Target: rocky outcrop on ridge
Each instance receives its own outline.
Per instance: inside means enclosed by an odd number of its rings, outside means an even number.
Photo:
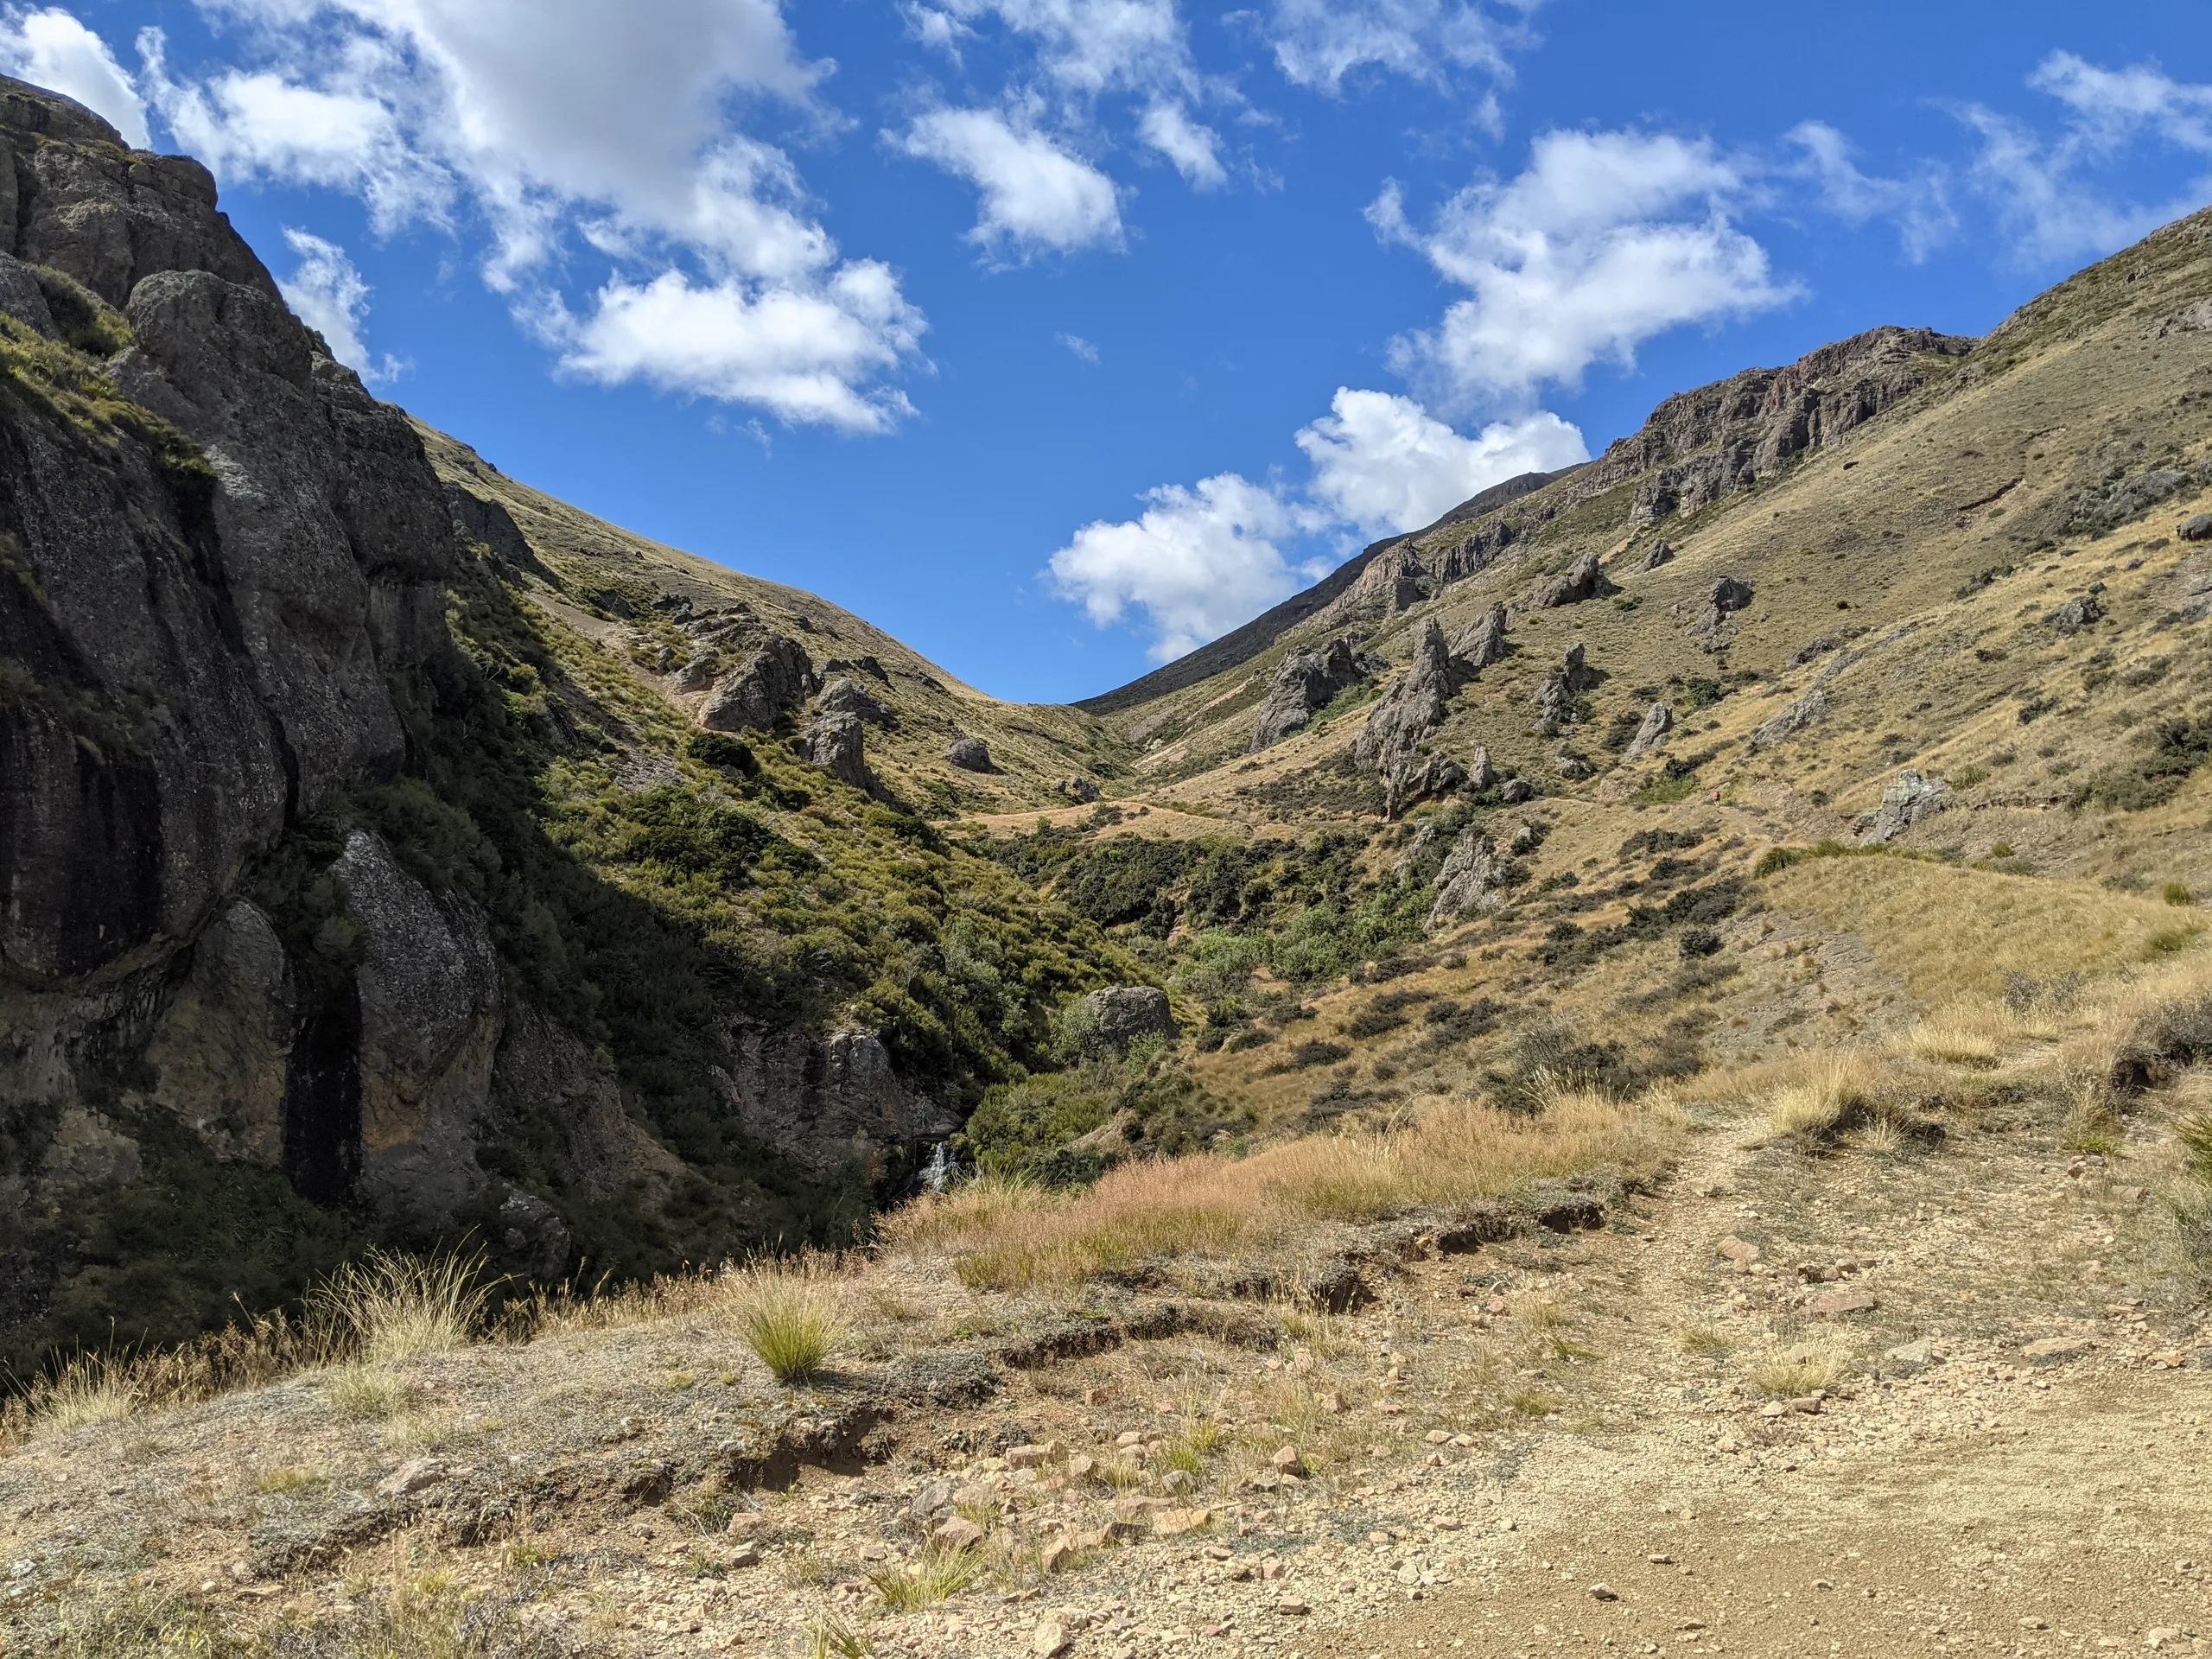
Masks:
[[[1347,689],[1370,677],[1380,665],[1360,653],[1352,638],[1340,637],[1324,645],[1292,652],[1281,665],[1256,721],[1249,752],[1259,753],[1306,725],[1312,716]]]

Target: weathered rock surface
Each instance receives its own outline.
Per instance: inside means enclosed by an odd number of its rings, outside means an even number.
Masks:
[[[819,682],[804,646],[784,635],[767,634],[739,664],[733,674],[716,687],[699,712],[699,723],[707,729],[726,732],[772,729],[779,720],[796,711],[818,690]]]
[[[483,918],[462,899],[436,897],[400,868],[378,837],[356,830],[334,869],[365,944],[354,984],[359,1007],[359,1149],[360,1185],[372,1197],[448,1219],[482,1181],[474,1159],[474,1122],[487,1096],[503,1018],[499,970]],[[292,1143],[332,1126],[298,1122],[288,1120],[288,1159],[315,1157],[320,1149]]]
[[[1755,751],[1770,748],[1792,736],[1823,716],[1828,705],[1826,692],[1816,685],[1785,708],[1783,711],[1755,729],[1749,739],[1749,747]]]
[[[1416,803],[1467,786],[1469,772],[1457,761],[1442,753],[1416,754],[1403,756],[1393,763],[1384,775],[1386,817],[1395,817]]]
[[[1643,759],[1655,753],[1662,746],[1674,724],[1672,711],[1664,702],[1655,702],[1650,706],[1623,755],[1624,760],[1633,761]]]
[[[881,1040],[871,1033],[846,1030],[819,1036],[798,1029],[768,1029],[741,1023],[730,1032],[726,1090],[747,1132],[808,1168],[824,1173],[851,1166],[870,1181],[880,1178],[893,1150],[950,1135],[959,1124],[957,1116],[902,1083]]]
[[[1908,397],[1939,372],[1936,359],[1966,355],[1975,341],[1923,329],[1881,327],[1818,349],[1783,369],[1754,369],[1663,401],[1637,432],[1617,442],[1577,477],[1577,494],[1594,494],[1631,479],[1640,479],[1630,518],[1640,524],[1694,512],[1783,469],[1799,455],[1832,442]]]
[[[949,748],[946,758],[950,764],[960,769],[978,773],[988,773],[995,770],[988,745],[983,740],[969,737],[957,740]]]
[[[1730,616],[1747,607],[1756,595],[1751,584],[1734,577],[1724,576],[1716,581],[1705,609],[1688,630],[1693,636],[1711,635],[1717,632]]]
[[[1583,602],[1617,591],[1603,575],[1599,554],[1592,552],[1579,557],[1567,571],[1541,586],[1529,600],[1531,609],[1554,608]]]
[[[1281,664],[1256,721],[1249,751],[1257,753],[1304,727],[1313,715],[1346,690],[1372,676],[1379,664],[1360,654],[1351,637],[1340,637],[1319,646],[1305,648],[1290,653]]]
[[[869,691],[850,678],[835,675],[824,683],[816,699],[816,708],[822,715],[850,715],[862,721],[889,728],[897,728],[897,717]]]
[[[866,763],[863,726],[860,717],[849,712],[823,715],[809,725],[801,739],[805,759],[849,786],[865,791],[874,788],[874,779]]]
[[[1082,1001],[1080,1018],[1090,1042],[1116,1053],[1125,1053],[1130,1045],[1141,1036],[1154,1035],[1172,1039],[1179,1033],[1166,993],[1151,986],[1116,986],[1091,992]]]
[[[1658,569],[1674,561],[1676,556],[1671,543],[1662,538],[1654,543],[1640,562],[1640,568],[1647,571]]]
[[[2082,594],[2069,600],[2057,608],[2049,618],[2050,624],[2057,633],[2071,636],[2094,626],[2106,613],[2099,600],[2094,594]]]
[[[1471,825],[1461,831],[1435,878],[1436,898],[1425,924],[1431,933],[1470,916],[1496,908],[1502,899],[1495,889],[1500,865],[1491,839],[1478,827]]]
[[[1914,768],[1903,770],[1885,788],[1880,804],[1873,812],[1862,816],[1857,825],[1862,843],[1885,843],[1948,805],[1950,792],[1948,785],[1942,779],[1929,779]]]
[[[1534,695],[1539,712],[1538,731],[1542,734],[1553,735],[1573,717],[1575,699],[1600,683],[1599,674],[1587,664],[1585,646],[1579,642],[1567,649],[1560,663],[1549,671]]]
[[[1440,627],[1433,620],[1427,623],[1416,644],[1412,661],[1376,705],[1353,745],[1354,764],[1368,772],[1386,772],[1395,762],[1413,755],[1442,722],[1447,701],[1458,687],[1449,651]]]
[[[1451,643],[1449,655],[1459,675],[1471,680],[1491,665],[1503,659],[1509,650],[1507,611],[1502,603],[1493,603],[1482,617],[1461,632]]]

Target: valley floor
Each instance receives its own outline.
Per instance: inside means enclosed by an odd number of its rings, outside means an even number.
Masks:
[[[1662,1193],[1618,1205],[1602,1230],[1532,1236],[1409,1262],[1357,1313],[1286,1317],[1290,1338],[1273,1354],[1182,1333],[1024,1371],[980,1410],[902,1414],[891,1461],[805,1467],[760,1510],[639,1503],[506,1511],[480,1542],[435,1518],[272,1569],[272,1462],[300,1458],[340,1488],[405,1478],[402,1437],[368,1435],[355,1469],[310,1426],[313,1383],[35,1440],[0,1463],[0,1556],[10,1560],[9,1652],[131,1652],[60,1634],[125,1583],[161,1584],[245,1623],[340,1626],[379,1599],[479,1598],[510,1622],[471,1656],[556,1654],[570,1639],[611,1655],[1256,1656],[1670,1654],[2044,1654],[2212,1647],[2212,1327],[2146,1191],[2170,1142],[2150,1111],[2107,1157],[2059,1151],[2057,1121],[2033,1102],[1952,1124],[1942,1140],[1805,1154],[1761,1138],[1750,1121],[1695,1107],[1684,1159]],[[649,1399],[673,1338],[710,1369],[713,1319],[694,1312],[653,1325],[453,1357],[496,1368],[461,1389],[478,1414],[446,1426],[431,1478],[480,1478],[514,1433],[483,1412],[523,1410],[520,1374],[624,1370]],[[992,1530],[993,1568],[936,1607],[890,1609],[880,1583],[919,1551],[916,1514],[969,1516]],[[643,1425],[611,1400],[578,1428],[648,1452],[730,1428],[715,1417]],[[1279,1480],[1263,1449],[1286,1435],[1312,1477]],[[447,1648],[333,1644],[313,1654],[443,1655]],[[192,1481],[207,1490],[161,1514],[157,1491]],[[99,1542],[135,1532],[150,1541],[103,1555]],[[1217,1448],[1192,1427],[1205,1416],[1231,1437]],[[1056,1562],[1039,1548],[1061,1536],[1079,1543]]]

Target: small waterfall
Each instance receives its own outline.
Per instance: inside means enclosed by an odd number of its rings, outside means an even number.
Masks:
[[[946,1144],[942,1141],[936,1143],[931,1157],[921,1173],[922,1184],[931,1193],[940,1194],[944,1192],[951,1178],[957,1172],[957,1166],[949,1154]]]

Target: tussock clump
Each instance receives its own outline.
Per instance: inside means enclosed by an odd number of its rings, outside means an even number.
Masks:
[[[319,1318],[367,1364],[378,1365],[449,1351],[469,1342],[480,1331],[493,1287],[483,1278],[485,1262],[481,1253],[418,1257],[372,1250],[360,1262],[346,1264],[308,1297],[310,1314]]]
[[[1849,1052],[1815,1061],[1796,1079],[1784,1084],[1774,1094],[1768,1115],[1768,1125],[1774,1138],[1823,1142],[1872,1115],[1882,1080],[1878,1066],[1872,1056]]]
[[[118,1421],[130,1414],[137,1402],[128,1360],[118,1357],[84,1356],[68,1363],[34,1394],[28,1407],[32,1425],[36,1431],[60,1433],[97,1423]]]
[[[822,1373],[842,1336],[842,1306],[832,1276],[836,1266],[810,1258],[791,1262],[760,1262],[729,1274],[729,1294],[747,1344],[779,1383],[789,1385],[809,1382]]]
[[[1834,1387],[1849,1373],[1854,1357],[1849,1349],[1835,1341],[1814,1339],[1764,1352],[1752,1360],[1748,1368],[1751,1380],[1762,1392],[1778,1397],[1800,1397]]]

